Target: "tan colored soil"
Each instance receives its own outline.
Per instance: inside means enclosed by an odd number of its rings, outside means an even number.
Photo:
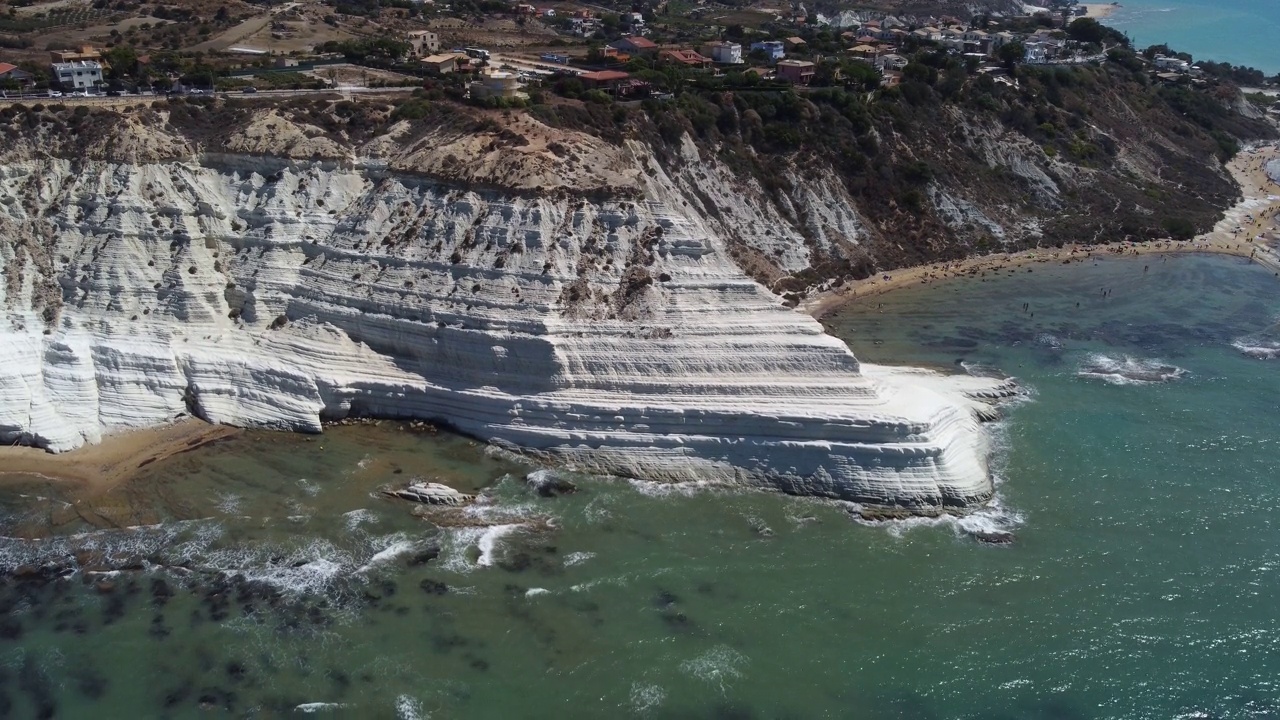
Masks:
[[[0,487],[17,482],[24,482],[36,477],[55,482],[74,485],[94,493],[107,490],[126,480],[141,468],[153,463],[237,434],[240,430],[229,426],[211,425],[199,420],[192,419],[160,427],[122,432],[105,437],[99,444],[84,446],[68,453],[52,454],[36,448],[18,446],[0,447]]]

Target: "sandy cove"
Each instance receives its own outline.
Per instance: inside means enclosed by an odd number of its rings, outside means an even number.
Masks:
[[[0,486],[21,482],[29,482],[33,477],[55,482],[68,483],[94,494],[111,489],[148,465],[209,444],[241,432],[237,428],[208,424],[195,418],[175,423],[146,429],[123,431],[103,438],[102,442],[59,454],[48,453],[42,449],[25,446],[0,447]]]
[[[1085,17],[1096,19],[1103,19],[1111,16],[1119,9],[1119,5],[1107,3],[1090,3],[1081,5],[1087,10]]]
[[[1002,253],[887,271],[811,298],[803,306],[805,311],[819,319],[848,303],[883,294],[902,287],[931,284],[935,281],[963,277],[982,277],[1037,264],[1082,262],[1096,257],[1199,253],[1210,253],[1250,258],[1280,275],[1280,250],[1265,243],[1267,232],[1280,233],[1274,226],[1280,213],[1280,186],[1266,174],[1265,166],[1268,161],[1280,159],[1280,142],[1244,149],[1227,166],[1241,187],[1243,195],[1240,201],[1227,211],[1212,231],[1187,241],[1163,240],[1140,243],[1127,242],[1107,245],[1073,244],[1057,248],[1039,248],[1013,253]]]

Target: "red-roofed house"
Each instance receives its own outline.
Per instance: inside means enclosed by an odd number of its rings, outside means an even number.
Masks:
[[[607,70],[584,73],[578,76],[586,88],[591,89],[609,89],[630,78],[629,73],[619,71]]]
[[[586,88],[603,90],[619,97],[635,95],[649,90],[649,83],[633,79],[627,72],[608,70],[582,74],[578,76]]]
[[[692,50],[664,50],[659,53],[659,62],[663,64],[678,65],[689,67],[705,68],[710,66],[713,61]]]
[[[628,36],[620,39],[609,44],[609,47],[631,55],[655,55],[658,50],[658,45],[652,41],[641,36]]]
[[[21,87],[25,88],[32,84],[34,80],[34,76],[30,73],[23,70],[12,64],[8,63],[0,62],[0,82],[15,82]]]

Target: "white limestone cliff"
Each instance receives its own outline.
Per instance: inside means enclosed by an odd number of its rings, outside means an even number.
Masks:
[[[722,168],[675,178],[633,150],[586,146],[582,178],[626,184],[615,199],[588,200],[585,188],[520,188],[507,158],[491,158],[492,173],[505,173],[508,189],[477,189],[411,174],[413,147],[394,158],[306,160],[250,155],[274,120],[223,153],[118,161],[107,159],[60,159],[33,153],[0,165],[0,256],[5,278],[0,337],[0,438],[62,451],[98,441],[111,430],[160,424],[189,411],[215,423],[320,432],[322,419],[358,415],[439,420],[475,437],[587,470],[670,481],[713,478],[878,504],[932,508],[977,503],[991,496],[980,400],[1009,390],[999,381],[861,366],[844,344],[750,278],[728,257],[724,232],[766,248],[793,232],[725,182]],[[822,211],[823,233],[836,237],[845,222],[856,240],[856,212]],[[556,173],[535,165],[530,184],[543,187]],[[709,197],[722,204],[713,220],[698,206]],[[802,242],[785,250],[792,264],[804,263]],[[814,200],[833,203],[830,186],[818,184]],[[437,138],[429,151],[442,163],[448,146]]]

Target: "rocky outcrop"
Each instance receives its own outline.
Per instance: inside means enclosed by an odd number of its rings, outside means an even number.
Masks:
[[[726,229],[743,243],[775,237],[767,210],[735,198],[722,170],[684,176],[668,173],[633,146],[610,150],[610,163],[584,175],[592,184],[613,178],[627,190],[608,198],[460,183],[394,169],[419,147],[400,156],[333,161],[207,151],[189,159],[126,162],[63,159],[33,153],[0,166],[0,254],[5,272],[0,373],[0,436],[61,451],[97,441],[111,429],[158,424],[190,412],[215,423],[319,432],[324,419],[360,416],[434,419],[478,438],[580,469],[661,480],[714,479],[879,504],[934,508],[978,503],[992,494],[978,407],[1009,389],[1004,382],[861,366],[844,344],[746,275],[730,256]],[[713,220],[696,209],[713,198],[721,206]],[[272,120],[247,123],[259,143]],[[813,197],[832,192],[819,178]],[[607,150],[584,138],[588,154]],[[818,223],[853,222],[833,215]]]
[[[383,496],[419,503],[431,505],[448,505],[453,506],[462,505],[475,501],[475,496],[462,493],[450,487],[439,483],[417,480],[401,488],[390,487],[381,489]]]

